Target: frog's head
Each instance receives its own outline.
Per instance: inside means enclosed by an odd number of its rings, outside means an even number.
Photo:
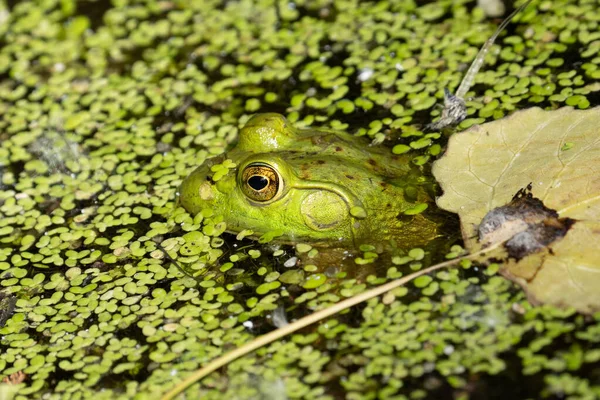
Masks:
[[[259,114],[250,119],[241,131],[238,144],[228,153],[208,160],[185,179],[180,189],[180,202],[193,215],[208,207],[224,217],[228,231],[236,233],[246,229],[252,230],[255,238],[267,232],[279,230],[287,241],[309,242],[326,246],[334,242],[352,242],[364,210],[362,203],[354,193],[336,180],[335,170],[341,166],[327,159],[327,153],[314,137],[323,138],[323,132],[296,130],[280,114]]]
[[[270,152],[289,147],[298,136],[298,132],[282,115],[275,113],[266,113],[262,114],[257,114],[250,118],[242,129],[239,136],[239,141],[236,147],[238,149],[245,149],[252,152]]]

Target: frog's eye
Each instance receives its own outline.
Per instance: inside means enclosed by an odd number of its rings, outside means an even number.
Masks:
[[[260,202],[265,202],[273,199],[278,194],[280,187],[280,177],[278,173],[275,169],[268,165],[260,163],[254,163],[249,165],[242,171],[242,190],[246,196],[255,201]]]

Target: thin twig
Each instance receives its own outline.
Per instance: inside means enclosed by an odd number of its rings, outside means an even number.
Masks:
[[[455,93],[456,97],[463,99],[471,87],[474,81],[474,79],[483,64],[485,56],[499,35],[515,16],[531,3],[532,0],[528,0],[516,9],[506,18],[503,21],[498,27],[495,32],[484,44],[475,58]]]
[[[440,130],[448,126],[455,125],[459,123],[465,119],[467,115],[467,109],[465,100],[465,96],[472,86],[475,77],[483,65],[484,59],[489,50],[498,36],[514,17],[518,13],[530,4],[532,0],[528,0],[511,13],[498,27],[495,32],[484,44],[478,53],[475,59],[470,66],[455,94],[451,94],[447,88],[444,89],[444,107],[438,121],[427,125],[426,129],[431,130]]]
[[[443,262],[369,290],[300,319],[269,333],[258,337],[250,342],[227,353],[217,358],[193,373],[164,395],[160,400],[170,400],[187,388],[213,372],[238,358],[287,335],[346,309],[378,296],[407,283],[418,277],[440,269],[454,265],[463,260],[475,258],[487,253],[501,246],[505,242],[499,242],[491,246],[465,256]]]

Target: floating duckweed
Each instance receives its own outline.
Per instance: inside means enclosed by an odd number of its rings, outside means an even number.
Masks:
[[[323,274],[313,274],[306,277],[303,286],[306,289],[313,289],[318,287],[325,283],[327,279],[325,275]]]
[[[224,153],[252,112],[288,109],[290,121],[299,126],[324,126],[370,136],[382,148],[395,139],[394,154],[412,153],[412,163],[425,169],[442,152],[445,136],[423,133],[422,126],[438,115],[444,87],[455,88],[477,48],[494,29],[496,21],[468,4],[397,2],[342,2],[333,7],[302,2],[275,11],[270,3],[229,2],[225,8],[211,5],[112,2],[98,19],[70,0],[59,2],[22,2],[0,11],[10,16],[0,27],[10,43],[0,49],[2,147],[0,151],[0,269],[3,273],[0,320],[3,349],[0,359],[0,374],[26,373],[26,384],[16,385],[17,397],[70,396],[143,397],[169,389],[179,376],[269,328],[263,317],[280,305],[290,319],[336,302],[421,266],[420,254],[399,252],[387,270],[385,257],[357,272],[319,266],[296,267],[298,260],[289,256],[274,264],[272,258],[290,250],[224,240],[225,221],[209,209],[191,216],[173,202],[182,180],[205,159]],[[253,397],[282,392],[281,397],[325,398],[333,394],[350,398],[398,397],[427,398],[448,386],[460,397],[475,374],[484,387],[492,373],[502,395],[510,397],[510,373],[537,374],[529,397],[567,396],[593,398],[596,390],[588,369],[599,357],[593,349],[600,314],[589,317],[532,305],[490,266],[485,269],[440,271],[415,300],[409,285],[355,309],[266,347],[212,374],[216,382],[229,381],[224,389],[203,381],[193,390],[208,398],[236,398],[249,387]],[[495,50],[489,53],[467,101],[470,119],[458,128],[498,118],[535,103],[549,110],[564,105],[587,109],[596,105],[600,62],[595,4],[582,2],[558,8],[546,1],[530,7],[518,16],[510,35],[501,34]],[[234,162],[225,160],[211,172],[214,182],[235,171]],[[311,290],[301,288],[315,275],[332,277]],[[153,242],[157,239],[184,271],[170,264]],[[286,370],[285,389],[279,388],[278,369],[294,364]],[[361,261],[374,261],[375,249],[364,247]],[[270,232],[259,239],[266,244],[284,232]],[[507,371],[506,358],[516,358],[517,371]],[[469,343],[478,343],[485,353],[474,352]],[[242,231],[238,241],[255,234]],[[465,251],[452,248],[455,258]],[[270,284],[289,285],[288,291]]]
[[[310,250],[307,255],[309,258],[313,258],[317,256],[319,253],[319,251],[315,248],[314,248]]]
[[[237,234],[236,238],[238,241],[242,240],[246,237],[253,235],[254,232],[253,231],[248,229],[244,229]]]
[[[440,154],[442,150],[442,148],[439,144],[435,144],[431,146],[428,151],[432,156],[436,156]]]
[[[81,272],[82,272],[80,268],[76,267],[71,267],[73,268],[69,268],[66,272],[65,275],[67,278],[72,280],[79,276],[80,276]]]
[[[375,260],[375,258],[370,258],[356,257],[354,260],[357,265],[363,265],[373,263]]]
[[[424,137],[426,138],[421,138],[415,141],[413,141],[410,143],[410,147],[413,149],[420,149],[424,148],[428,146],[432,143],[432,140],[429,138]]]
[[[277,237],[284,235],[283,231],[279,230],[273,230],[262,235],[259,239],[259,243],[263,244],[271,242],[271,241]]]
[[[299,284],[303,282],[304,280],[304,272],[301,270],[291,270],[283,273],[279,278],[279,279],[282,283],[289,284]]]
[[[499,269],[499,265],[495,263],[489,265],[485,272],[486,275],[496,275]]]
[[[214,172],[212,179],[215,182],[217,182],[229,173],[230,169],[236,168],[236,164],[232,161],[233,160],[227,159],[220,164],[214,165],[211,167],[211,171]]]
[[[253,249],[248,251],[248,256],[249,254],[251,258],[255,259],[259,257],[260,257],[261,253],[259,250]]]
[[[428,204],[426,203],[419,203],[413,207],[404,211],[403,213],[406,215],[416,215],[421,213],[427,209],[428,208]]]
[[[418,288],[422,288],[426,287],[431,283],[433,279],[429,276],[428,275],[424,275],[419,277],[414,280],[414,285]]]
[[[296,251],[299,253],[306,253],[312,249],[312,246],[307,244],[300,243],[296,245]]]
[[[464,253],[465,251],[465,249],[464,248],[457,244],[455,245],[454,245],[449,249],[453,252],[460,253]]]
[[[278,288],[281,284],[280,282],[276,281],[272,282],[264,283],[257,287],[256,292],[259,295],[263,295],[274,289]]]
[[[248,111],[251,112],[255,112],[260,109],[261,105],[260,101],[257,99],[249,99],[246,103],[245,107],[247,112]]]
[[[432,282],[432,283],[428,285],[425,289],[423,289],[422,293],[427,296],[432,296],[439,290],[439,286],[438,282]]]
[[[368,244],[361,244],[359,247],[360,251],[364,252],[368,252],[373,251],[377,248],[375,246]]]
[[[230,262],[222,265],[220,269],[221,272],[226,272],[231,269],[234,265],[232,262]]]
[[[425,253],[423,249],[419,248],[413,248],[415,249],[411,249],[408,254],[409,256],[410,257],[415,260],[422,260],[424,257]]]
[[[428,156],[420,156],[413,158],[412,161],[414,164],[419,166],[422,165],[426,164],[428,162],[430,157]]]
[[[344,99],[345,100],[341,100],[336,103],[337,107],[345,114],[349,114],[355,111],[355,105],[352,101]]]
[[[274,271],[275,272],[271,272],[265,276],[264,280],[266,281],[264,282],[272,282],[278,279],[280,275],[279,273]]]
[[[423,264],[418,262],[412,262],[409,264],[409,268],[413,271],[417,271],[420,270],[423,266]]]
[[[569,97],[568,97],[565,102],[567,105],[577,107],[580,109],[584,109],[589,108],[590,104],[586,97],[582,95],[574,95]]]
[[[481,124],[486,120],[482,118],[468,118],[461,122],[459,126],[462,129],[466,129],[470,127],[476,125]]]
[[[413,258],[409,256],[394,256],[392,259],[393,264],[398,265],[403,265],[412,261],[413,261]]]

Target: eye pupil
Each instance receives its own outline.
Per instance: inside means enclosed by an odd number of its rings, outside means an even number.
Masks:
[[[269,183],[269,181],[266,177],[258,175],[254,175],[249,178],[247,182],[249,186],[253,189],[257,191],[260,191],[267,187]]]

